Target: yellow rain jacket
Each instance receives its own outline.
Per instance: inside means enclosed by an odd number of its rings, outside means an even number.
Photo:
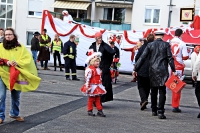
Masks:
[[[24,45],[19,46],[10,50],[7,50],[4,48],[2,43],[0,43],[0,58],[10,60],[8,61],[12,61],[14,60],[17,62],[18,66],[14,67],[20,71],[17,81],[14,86],[14,88],[15,90],[24,92],[33,91],[37,89],[40,83],[41,79],[38,77],[37,70],[34,63],[33,58],[31,54],[26,48]],[[1,65],[0,68],[0,76],[7,88],[10,88],[10,84],[9,79],[10,79],[9,66],[3,65]]]

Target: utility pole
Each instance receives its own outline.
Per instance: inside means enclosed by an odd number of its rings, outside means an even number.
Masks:
[[[170,5],[167,6],[169,6],[169,10],[168,23],[168,29],[170,27],[171,21],[172,8],[174,6],[176,6],[172,4],[172,0],[170,0]]]

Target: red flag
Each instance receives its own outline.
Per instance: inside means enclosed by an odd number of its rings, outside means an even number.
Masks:
[[[20,73],[21,72],[14,67],[15,66],[10,66],[10,91],[12,91],[15,84],[18,78],[18,76]]]

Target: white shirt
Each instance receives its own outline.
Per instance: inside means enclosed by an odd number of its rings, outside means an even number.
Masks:
[[[183,57],[185,57],[189,56],[186,45],[180,38],[176,37],[174,37],[170,42],[172,53],[173,55],[179,63],[184,64],[183,59]]]
[[[191,65],[192,71],[194,66],[194,65],[198,55],[196,54],[198,53],[194,52],[191,54]]]
[[[100,44],[97,44],[96,42],[96,49],[97,53],[99,50]]]
[[[200,55],[199,53],[194,64],[193,69],[192,76],[197,76],[197,82],[198,81],[200,81]],[[199,75],[197,75],[197,74],[198,74]]]
[[[68,21],[73,21],[73,19],[71,15],[69,13],[68,15],[63,17],[63,21],[70,22]]]

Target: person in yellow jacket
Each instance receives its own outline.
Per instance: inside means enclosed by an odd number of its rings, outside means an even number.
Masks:
[[[44,70],[50,70],[48,67],[48,62],[50,59],[50,49],[49,49],[51,46],[51,39],[47,34],[46,35],[47,31],[45,28],[42,32],[41,36],[39,38],[40,45],[40,49],[38,57],[39,62],[40,60],[41,66],[43,69]],[[45,64],[42,63],[45,61]]]
[[[37,89],[39,85],[41,80],[38,76],[37,74],[37,70],[32,57],[31,53],[27,50],[25,46],[18,42],[17,36],[12,28],[7,28],[4,34],[5,38],[3,39],[3,43],[0,44],[0,60],[6,59],[6,62],[1,63],[0,68],[0,124],[2,124],[5,118],[5,109],[6,95],[6,91],[7,89],[11,89],[10,82],[11,82],[10,77],[11,73],[10,72],[10,68],[13,67],[20,72],[15,83],[14,84],[14,88],[11,92],[11,107],[9,115],[11,119],[12,118],[18,121],[24,121],[24,117],[23,119],[19,114],[20,97],[20,93],[23,92],[33,91]]]
[[[58,33],[57,35],[56,33],[54,40],[52,41],[51,48],[51,53],[53,53],[54,61],[54,71],[56,71],[56,65],[57,67],[56,62],[56,58],[58,58],[59,65],[60,69],[60,71],[63,71],[61,65],[61,59],[60,54],[64,53],[63,52],[63,43],[59,37]]]

